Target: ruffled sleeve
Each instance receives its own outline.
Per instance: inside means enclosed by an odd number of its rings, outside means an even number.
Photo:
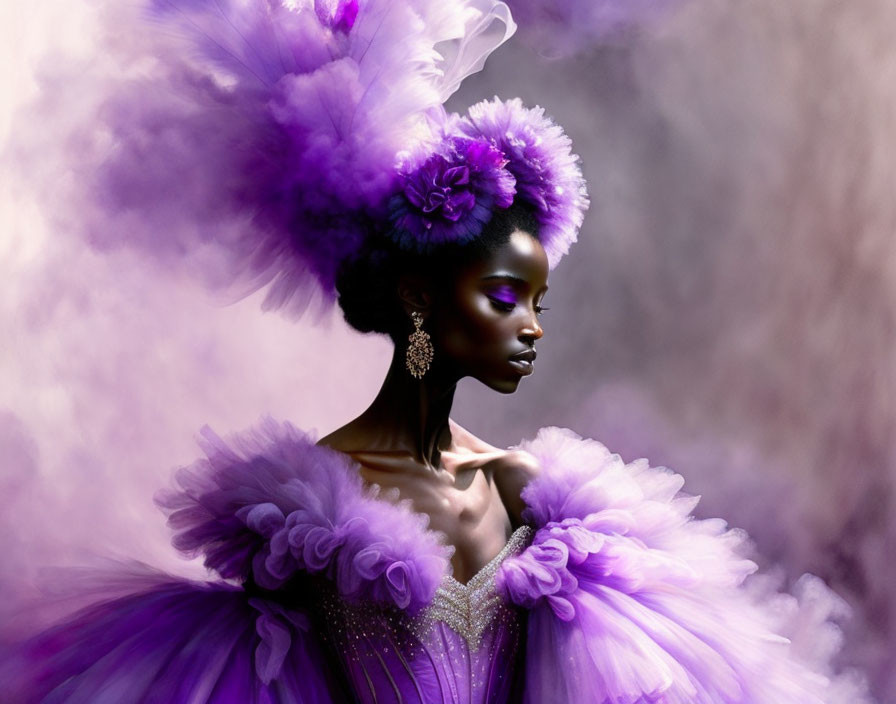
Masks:
[[[601,444],[557,428],[546,428],[532,441],[521,446],[538,458],[543,472],[523,490],[524,519],[537,529],[532,544],[521,554],[504,562],[497,578],[497,587],[508,600],[530,610],[525,667],[525,702],[640,704],[647,701],[668,704],[811,704],[864,701],[860,688],[837,683],[799,663],[787,639],[776,634],[776,613],[743,583],[756,566],[737,552],[746,537],[719,520],[696,520],[690,515],[698,499],[680,494],[683,478],[663,468],[651,468],[644,459],[627,465]]]
[[[268,591],[282,590],[300,573],[330,579],[341,597],[350,600],[365,600],[415,613],[430,602],[446,570],[451,553],[434,532],[426,530],[426,519],[398,503],[377,499],[374,492],[365,489],[359,474],[346,455],[320,446],[292,425],[267,419],[259,427],[224,441],[207,428],[202,431],[202,444],[207,457],[177,473],[177,489],[161,493],[156,500],[169,514],[169,525],[175,530],[174,545],[189,556],[203,556],[205,565],[227,579],[249,580]]]
[[[157,503],[168,513],[176,547],[191,557],[203,557],[205,565],[222,579],[205,582],[190,581],[141,566],[121,564],[110,570],[90,572],[87,606],[22,642],[7,647],[0,643],[0,684],[5,702],[103,702],[146,701],[221,704],[253,702],[303,704],[351,702],[339,664],[320,636],[317,594],[304,587],[326,579],[344,600],[364,600],[413,612],[429,602],[446,571],[451,552],[408,507],[382,500],[366,489],[348,457],[320,446],[292,425],[267,419],[256,428],[224,440],[205,428],[201,440],[206,457],[177,472],[175,488],[158,494]]]

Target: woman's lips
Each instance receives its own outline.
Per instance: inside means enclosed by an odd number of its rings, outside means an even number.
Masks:
[[[523,359],[511,359],[510,363],[518,373],[524,376],[532,374],[534,370],[534,362]]]
[[[536,352],[534,348],[530,348],[514,355],[509,360],[511,365],[522,375],[529,375],[533,373],[534,369],[534,361],[536,357]]]

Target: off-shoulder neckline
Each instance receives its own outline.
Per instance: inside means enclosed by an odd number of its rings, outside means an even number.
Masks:
[[[407,513],[411,517],[425,520],[424,531],[435,537],[440,543],[451,551],[442,579],[443,585],[447,582],[457,585],[467,591],[477,588],[476,583],[482,576],[493,569],[496,562],[500,564],[507,555],[509,550],[519,541],[521,536],[527,537],[530,529],[525,523],[513,529],[496,555],[474,573],[466,583],[456,579],[450,558],[457,550],[456,546],[448,541],[446,533],[431,527],[431,515],[413,510],[410,499],[392,501],[384,500],[379,497],[391,494],[397,498],[400,494],[397,488],[384,489],[380,484],[366,482],[359,472],[355,475],[360,481],[364,500],[391,505]],[[313,446],[338,455],[349,466],[345,469],[363,466],[349,453],[315,441]]]

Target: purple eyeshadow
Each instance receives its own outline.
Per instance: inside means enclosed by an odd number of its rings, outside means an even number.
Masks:
[[[512,288],[504,286],[496,289],[490,292],[490,295],[494,298],[502,302],[509,304],[513,304],[517,303],[517,297]]]

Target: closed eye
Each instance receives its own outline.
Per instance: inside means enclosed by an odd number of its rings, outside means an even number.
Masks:
[[[496,297],[492,296],[487,296],[493,308],[499,311],[504,312],[511,312],[515,308],[516,304],[513,302],[506,301]]]
[[[501,312],[512,312],[516,306],[516,303],[503,300],[493,296],[488,296],[491,305],[497,310]],[[546,311],[547,311],[551,308],[539,305],[535,305],[534,308],[535,313],[540,316]]]

